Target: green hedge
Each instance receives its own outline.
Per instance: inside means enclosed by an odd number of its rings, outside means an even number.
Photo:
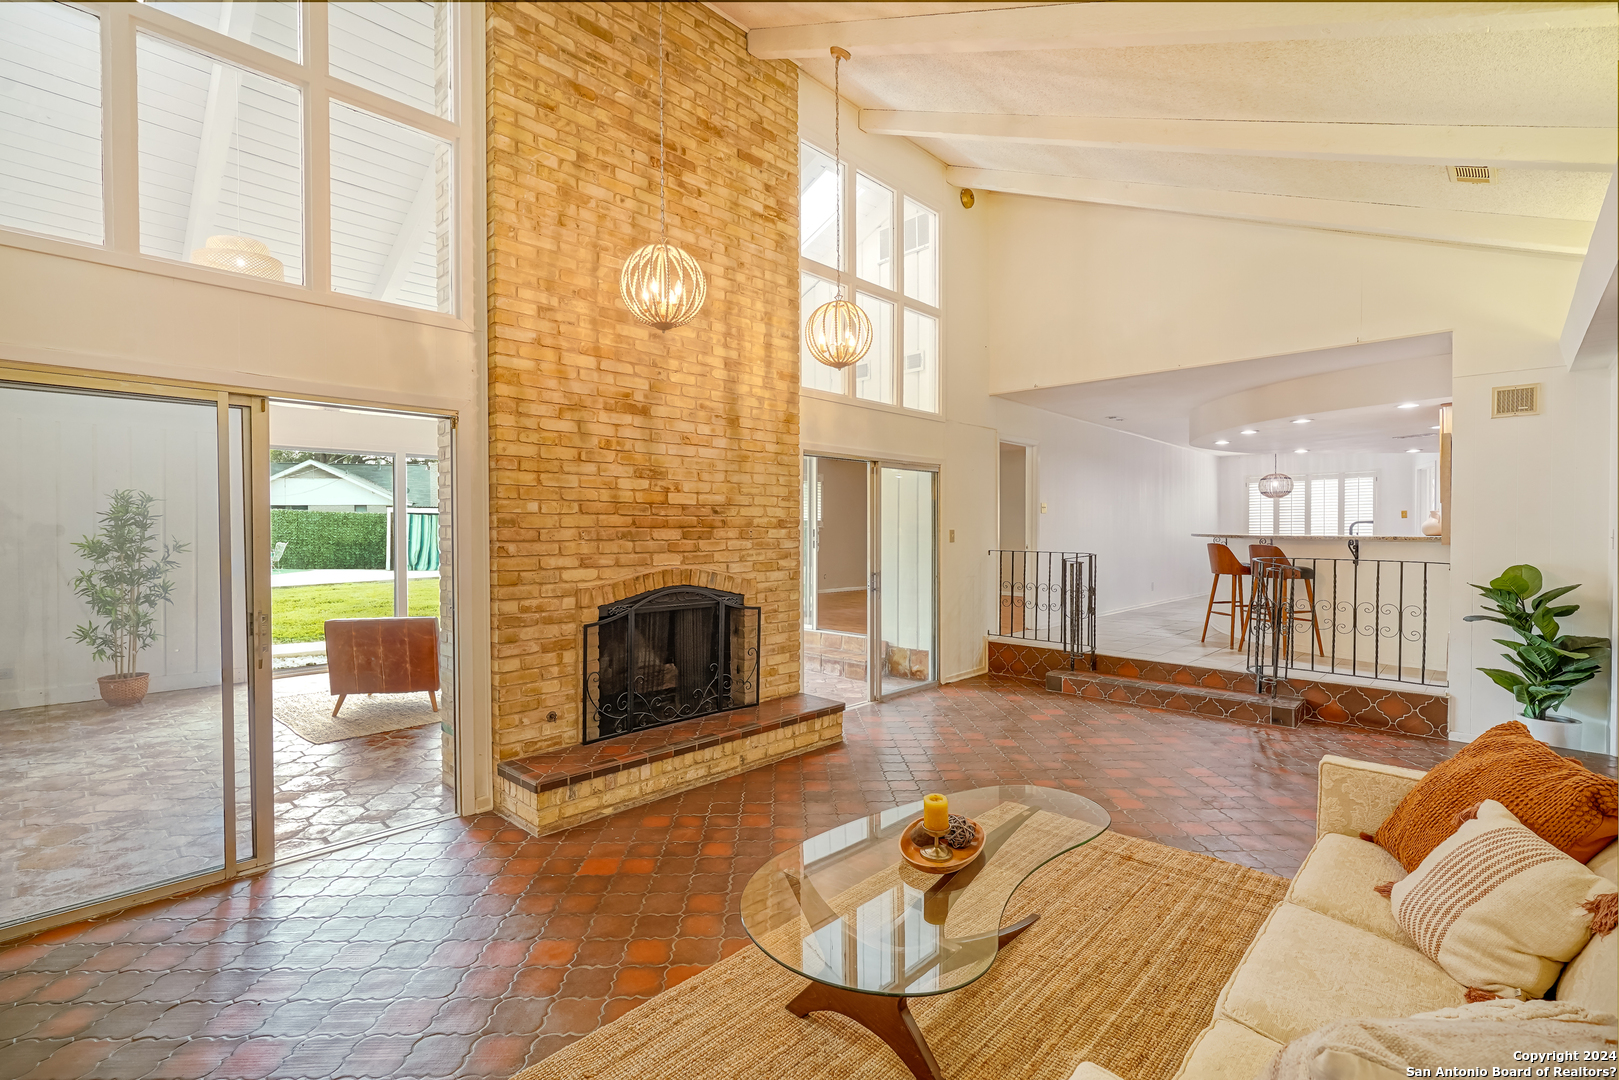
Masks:
[[[271,544],[288,543],[279,565],[279,569],[386,569],[387,514],[271,509]]]

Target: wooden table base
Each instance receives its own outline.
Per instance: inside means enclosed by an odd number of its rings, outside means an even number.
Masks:
[[[904,997],[867,993],[812,981],[786,1008],[796,1016],[803,1017],[814,1011],[831,1011],[847,1016],[866,1027],[884,1041],[919,1080],[943,1080],[943,1076]],[[999,930],[997,952],[1037,921],[1040,915],[1035,914]]]

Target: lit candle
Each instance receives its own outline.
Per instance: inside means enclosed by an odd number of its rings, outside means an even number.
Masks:
[[[948,802],[944,795],[935,793],[926,795],[923,801],[923,826],[931,833],[942,833],[948,831],[949,823]]]

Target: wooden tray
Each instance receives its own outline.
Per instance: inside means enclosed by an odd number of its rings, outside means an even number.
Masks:
[[[975,841],[965,849],[950,849],[953,857],[947,862],[937,862],[922,856],[921,849],[931,845],[932,838],[921,830],[922,820],[920,816],[907,826],[900,836],[899,846],[902,856],[910,865],[923,872],[942,875],[958,871],[974,860],[981,853],[987,838],[984,829],[973,819],[966,819],[975,831]],[[922,843],[916,842],[919,836]]]

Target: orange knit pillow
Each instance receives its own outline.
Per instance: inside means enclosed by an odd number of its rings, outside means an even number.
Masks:
[[[1500,802],[1531,830],[1559,850],[1585,863],[1613,836],[1613,820],[1619,811],[1619,785],[1558,754],[1533,738],[1524,723],[1513,721],[1491,727],[1451,758],[1432,768],[1405,797],[1372,838],[1411,872],[1458,827],[1457,815],[1487,798]]]

